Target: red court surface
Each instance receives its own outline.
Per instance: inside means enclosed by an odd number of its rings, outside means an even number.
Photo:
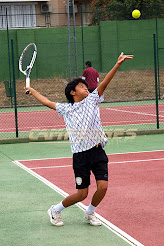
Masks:
[[[100,110],[102,125],[105,126],[124,125],[147,124],[156,123],[156,106],[152,104],[150,105],[137,105],[129,106],[107,107],[101,107]],[[63,118],[58,116],[57,112],[54,110],[47,110],[43,111],[38,111],[18,112],[18,123],[19,131],[29,131],[37,129],[58,129],[65,128],[65,124]],[[0,132],[11,132],[15,131],[15,124],[14,111],[9,113],[0,113]],[[164,104],[159,104],[159,121],[160,123],[164,122]]]
[[[109,159],[109,187],[106,196],[100,205],[96,210],[96,212],[141,243],[147,246],[164,246],[164,236],[163,230],[164,220],[164,191],[163,187],[164,167],[164,151],[150,151],[148,152],[127,153],[119,154],[114,154],[108,155]],[[74,176],[72,166],[72,158],[56,158],[54,159],[44,159],[38,160],[18,161],[22,164],[46,179],[64,191],[69,194],[76,192],[75,187]],[[96,189],[96,184],[93,176],[91,174],[91,184],[88,197],[82,202],[86,205],[90,204],[91,197]],[[52,198],[52,204],[56,204],[55,203]]]

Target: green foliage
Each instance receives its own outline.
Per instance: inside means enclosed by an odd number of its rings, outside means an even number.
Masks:
[[[92,0],[91,5],[93,12],[92,20],[92,24],[98,24],[100,20],[129,20],[133,19],[131,15],[132,11],[135,9],[139,9],[141,13],[142,19],[152,19],[156,17],[156,12],[159,19],[160,18],[164,18],[164,4],[162,7],[163,0],[157,0],[155,4],[155,0]]]

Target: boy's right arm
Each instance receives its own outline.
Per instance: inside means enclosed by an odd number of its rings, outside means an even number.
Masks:
[[[26,88],[29,92],[29,95],[32,95],[40,102],[45,106],[46,106],[52,109],[56,110],[56,103],[51,101],[45,97],[43,96],[35,90],[34,89],[30,87],[26,87],[25,90]]]

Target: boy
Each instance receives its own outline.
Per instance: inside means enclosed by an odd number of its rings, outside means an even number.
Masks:
[[[108,185],[108,159],[103,149],[107,142],[107,139],[102,128],[99,110],[99,104],[102,98],[101,97],[104,91],[122,63],[127,59],[132,59],[133,55],[124,55],[122,52],[115,65],[97,88],[91,93],[88,92],[88,86],[86,82],[80,78],[74,80],[66,85],[65,93],[69,103],[56,103],[49,100],[30,87],[26,88],[34,97],[44,105],[57,111],[59,115],[64,117],[65,122],[68,133],[71,146],[71,150],[73,153],[73,166],[75,177],[77,193],[72,194],[67,197],[57,205],[52,205],[48,211],[51,223],[56,226],[60,226],[64,225],[61,219],[61,212],[63,209],[83,200],[88,196],[88,188],[90,184],[90,171],[92,171],[95,177],[97,185],[97,189],[92,198],[92,200],[85,213],[85,220],[93,226],[97,226],[101,225],[101,221],[96,217],[94,211],[104,197],[106,193]]]

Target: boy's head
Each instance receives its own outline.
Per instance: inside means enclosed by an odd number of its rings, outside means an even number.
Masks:
[[[88,89],[88,85],[86,81],[80,78],[75,78],[75,79],[68,83],[65,89],[65,93],[67,100],[68,98],[69,103],[74,103],[74,100],[73,93],[71,93],[76,91],[76,86],[80,83],[84,84]]]
[[[92,67],[92,65],[91,61],[87,61],[85,64],[87,68],[90,67]]]

